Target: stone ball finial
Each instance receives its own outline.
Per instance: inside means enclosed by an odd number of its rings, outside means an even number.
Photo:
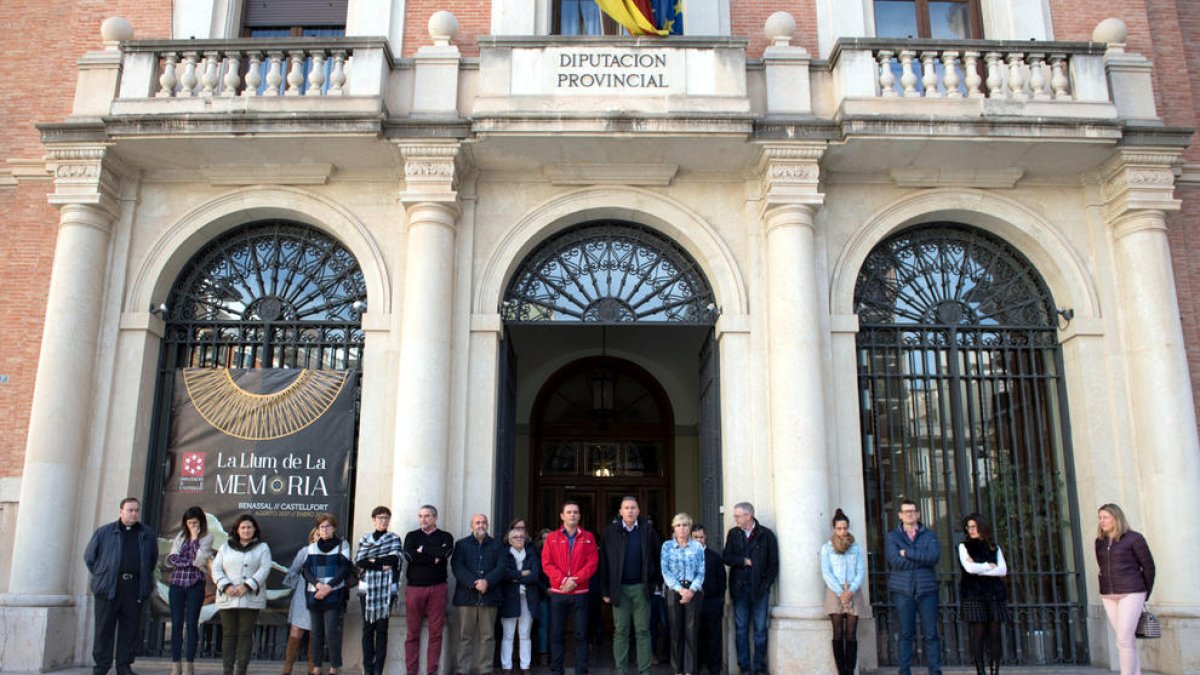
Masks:
[[[764,27],[764,31],[767,37],[774,45],[781,46],[785,46],[789,44],[791,39],[795,34],[796,24],[794,17],[789,13],[784,11],[777,11],[769,16],[766,21]]]
[[[115,49],[119,42],[132,40],[134,36],[134,32],[132,24],[124,18],[119,16],[113,16],[104,20],[100,28],[101,37],[104,44],[107,48]]]
[[[1125,22],[1121,18],[1110,17],[1099,22],[1093,31],[1092,38],[1093,42],[1114,43],[1124,44],[1127,40],[1128,36],[1128,28]]]
[[[459,23],[455,15],[448,11],[442,10],[434,13],[430,18],[428,24],[429,33],[431,37],[436,45],[448,45],[451,39],[458,33],[459,27]]]

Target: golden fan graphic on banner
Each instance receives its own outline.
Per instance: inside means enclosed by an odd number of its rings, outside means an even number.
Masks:
[[[228,369],[184,369],[183,376],[188,395],[200,416],[211,425],[227,435],[240,439],[257,441],[281,438],[295,433],[309,426],[323,415],[336,400],[348,377],[348,371],[319,370],[303,369],[288,386],[277,392],[266,394],[255,394],[244,390],[234,381]]]

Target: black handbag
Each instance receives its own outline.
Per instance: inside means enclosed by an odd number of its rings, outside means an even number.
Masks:
[[[1143,609],[1138,621],[1135,633],[1136,638],[1143,639],[1156,639],[1161,638],[1161,628],[1156,615],[1148,610]]]

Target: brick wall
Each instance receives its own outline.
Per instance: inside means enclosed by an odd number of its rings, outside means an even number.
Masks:
[[[83,53],[100,48],[99,26],[107,16],[122,15],[133,23],[137,38],[168,38],[170,31],[170,4],[137,0],[40,0],[36,2],[0,2],[0,23],[15,37],[0,44],[0,82],[6,83],[4,95],[0,97],[0,122],[6,132],[0,136],[0,160],[41,158],[45,153],[34,123],[64,120],[71,111],[76,73],[75,62]],[[50,182],[24,182],[11,190],[0,190],[3,209],[0,273],[0,374],[9,376],[8,384],[0,385],[0,477],[21,475],[36,365],[44,318],[43,311],[57,231],[58,212],[47,204],[47,195],[53,188]]]
[[[459,23],[459,32],[453,42],[465,56],[478,56],[479,52],[478,39],[479,35],[488,35],[491,31],[491,0],[408,0],[406,7],[403,56],[413,56],[419,47],[433,45],[428,30],[429,19],[436,11],[445,10],[453,12]]]
[[[765,20],[776,11],[785,11],[791,14],[796,22],[796,32],[791,45],[804,47],[814,56],[819,53],[817,22],[817,13],[814,0],[790,0],[775,2],[764,2],[760,0],[731,0],[731,31],[734,36],[748,37],[750,41],[747,54],[747,58],[759,58],[768,44],[764,29]]]

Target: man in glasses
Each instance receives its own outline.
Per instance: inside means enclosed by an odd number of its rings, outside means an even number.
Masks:
[[[921,522],[919,509],[913,500],[904,498],[900,503],[899,515],[900,525],[885,536],[885,555],[889,569],[888,589],[898,617],[899,629],[899,675],[910,675],[916,621],[919,614],[929,674],[941,675],[940,642],[937,629],[938,599],[936,567],[940,557],[940,545],[936,534]]]

